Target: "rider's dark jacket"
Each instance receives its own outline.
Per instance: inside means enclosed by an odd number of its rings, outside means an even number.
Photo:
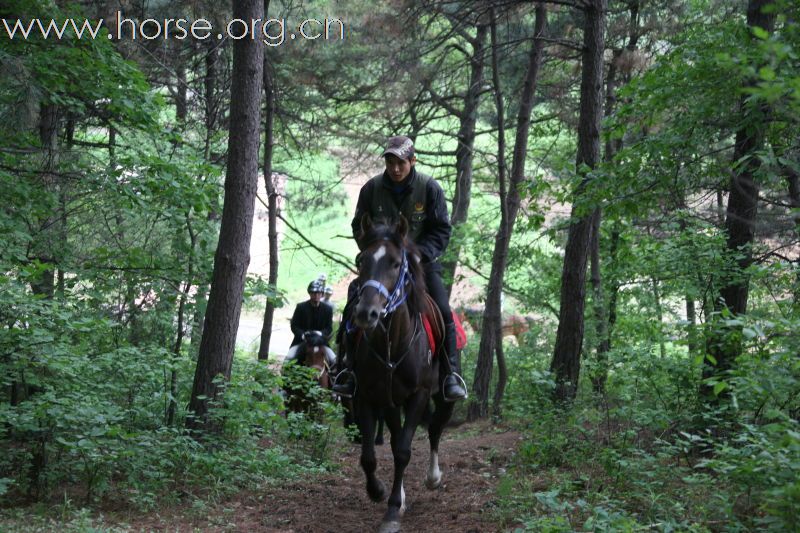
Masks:
[[[294,335],[291,345],[292,346],[302,343],[302,334],[307,331],[314,330],[320,330],[326,338],[332,334],[332,314],[333,310],[331,306],[321,303],[315,308],[309,300],[298,304],[291,319],[291,329]]]
[[[435,180],[412,167],[410,174],[402,183],[396,184],[385,172],[370,179],[361,189],[357,203],[355,215],[351,223],[353,234],[356,240],[361,231],[361,219],[366,212],[374,221],[383,220],[388,223],[396,222],[400,213],[406,218],[409,224],[409,235],[420,250],[422,263],[436,264],[448,245],[452,230],[443,191],[441,187]]]

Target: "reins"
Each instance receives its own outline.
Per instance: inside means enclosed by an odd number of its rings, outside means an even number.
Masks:
[[[368,351],[384,368],[388,376],[388,385],[386,388],[390,407],[396,407],[394,403],[392,393],[394,372],[406,358],[411,351],[411,347],[419,335],[420,331],[419,325],[421,321],[420,317],[415,314],[412,318],[414,324],[414,328],[410,340],[406,343],[406,349],[395,362],[392,359],[392,343],[390,339],[391,324],[394,317],[393,312],[389,315],[389,322],[388,327],[384,326],[383,321],[378,322],[385,333],[387,352],[385,360],[380,353],[372,347],[371,343],[367,339],[367,347]],[[361,338],[358,339],[360,344]]]
[[[359,290],[359,297],[368,286],[377,290],[379,294],[386,299],[386,303],[381,312],[382,317],[378,322],[385,334],[387,351],[386,358],[382,357],[380,353],[372,347],[371,343],[367,340],[367,347],[370,354],[378,360],[387,372],[389,380],[387,390],[390,407],[395,407],[392,396],[392,384],[394,372],[399,365],[403,362],[410,352],[413,344],[420,332],[420,318],[416,313],[411,318],[414,324],[411,339],[406,343],[406,348],[397,360],[392,361],[392,343],[390,339],[390,333],[395,311],[407,302],[409,291],[409,286],[414,283],[414,277],[409,267],[407,251],[403,249],[399,276],[391,293],[380,281],[372,279],[365,282]],[[388,327],[383,322],[388,316]],[[361,340],[359,336],[359,345]]]

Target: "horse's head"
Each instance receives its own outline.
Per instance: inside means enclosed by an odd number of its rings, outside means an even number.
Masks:
[[[306,331],[303,336],[303,351],[299,360],[300,363],[310,367],[318,367],[321,369],[325,361],[325,347],[328,341],[321,331]]]
[[[416,293],[424,287],[423,277],[416,248],[407,239],[408,225],[405,218],[401,216],[399,222],[391,226],[383,224],[374,224],[367,214],[362,217],[361,232],[358,240],[361,251],[359,269],[359,300],[354,312],[354,321],[358,327],[368,329],[374,328],[381,316],[392,312],[398,306],[404,303],[407,297],[411,295],[413,305],[420,301]]]

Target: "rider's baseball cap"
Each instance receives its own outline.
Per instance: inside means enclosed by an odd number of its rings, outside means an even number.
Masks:
[[[382,155],[382,158],[390,154],[394,155],[402,159],[410,160],[414,155],[414,146],[413,142],[409,137],[403,136],[394,136],[389,139],[385,150]]]

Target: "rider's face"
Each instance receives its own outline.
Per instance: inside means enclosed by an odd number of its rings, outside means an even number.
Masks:
[[[311,292],[313,293],[309,293],[309,301],[313,304],[311,305],[317,306],[320,302],[322,297],[322,293],[318,292]]]
[[[393,181],[398,183],[404,180],[410,173],[416,161],[415,157],[412,156],[411,159],[402,159],[392,154],[387,154],[385,157],[385,162],[386,172]]]

